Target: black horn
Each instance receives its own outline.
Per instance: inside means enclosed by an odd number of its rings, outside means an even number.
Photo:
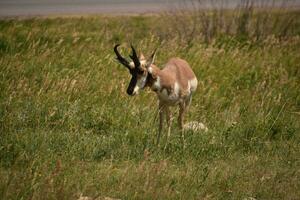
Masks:
[[[122,64],[130,70],[131,68],[129,63],[125,58],[120,55],[120,53],[119,53],[117,48],[121,45],[119,44],[117,44],[116,46],[115,44],[114,51],[117,57],[116,59]]]
[[[131,47],[132,51],[132,55],[130,55],[130,57],[133,61],[136,68],[139,68],[140,66],[140,62],[136,52],[132,44]]]

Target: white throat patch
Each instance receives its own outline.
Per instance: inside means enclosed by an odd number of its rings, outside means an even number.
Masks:
[[[133,94],[134,92],[134,94],[138,94],[139,90],[144,88],[146,84],[147,79],[147,75],[145,76],[144,76],[137,80],[136,86],[134,88]]]
[[[155,90],[159,91],[161,88],[160,77],[158,76],[156,80],[152,86],[152,89]]]

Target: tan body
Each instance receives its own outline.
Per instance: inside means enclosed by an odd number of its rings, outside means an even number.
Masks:
[[[157,67],[155,65],[151,65],[148,69],[149,73],[152,74],[152,78],[147,85],[157,94],[159,101],[159,113],[160,117],[159,130],[157,138],[157,143],[159,143],[160,137],[162,130],[163,126],[164,114],[166,117],[168,128],[168,138],[170,134],[171,122],[171,114],[169,110],[169,106],[179,105],[179,112],[178,123],[181,130],[183,127],[183,118],[186,111],[191,101],[192,95],[196,90],[197,86],[197,79],[194,73],[187,62],[179,58],[171,58],[166,64],[164,68],[161,70]],[[183,138],[183,132],[182,135]]]

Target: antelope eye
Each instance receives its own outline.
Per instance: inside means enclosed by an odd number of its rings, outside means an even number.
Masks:
[[[144,73],[144,71],[142,70],[138,70],[138,74],[141,75],[145,74]]]

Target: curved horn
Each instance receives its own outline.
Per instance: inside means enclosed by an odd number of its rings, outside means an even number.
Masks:
[[[117,49],[120,45],[121,44],[117,44],[116,46],[115,44],[114,51],[117,57],[116,59],[122,64],[129,69],[131,69],[131,68],[128,61],[123,57],[122,57],[118,51],[118,49]]]
[[[132,55],[130,55],[130,57],[133,61],[135,65],[135,67],[139,68],[140,66],[140,62],[136,52],[132,44],[131,46],[132,51]]]

